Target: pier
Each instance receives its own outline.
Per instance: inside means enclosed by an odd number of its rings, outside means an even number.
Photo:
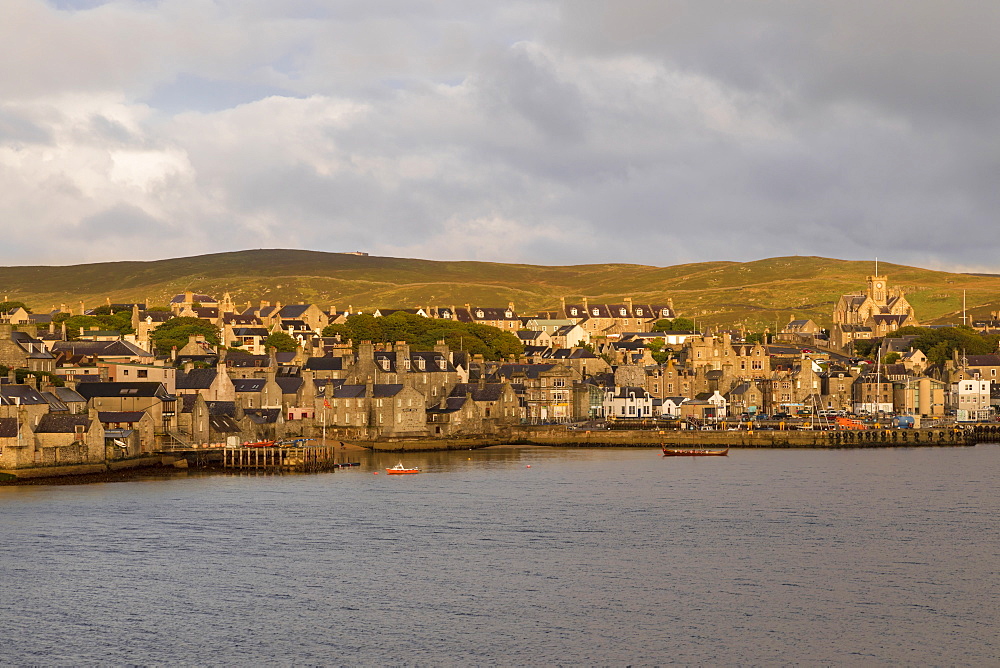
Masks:
[[[267,471],[313,472],[331,470],[340,467],[335,461],[335,448],[328,446],[309,446],[281,447],[274,446],[258,447],[227,447],[222,449],[222,466],[226,469]]]

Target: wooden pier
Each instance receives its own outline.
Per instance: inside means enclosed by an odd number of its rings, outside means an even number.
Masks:
[[[331,470],[340,467],[335,461],[335,448],[327,446],[306,446],[284,447],[270,446],[268,447],[227,447],[222,449],[222,460],[223,468],[230,469],[266,471],[310,472]]]

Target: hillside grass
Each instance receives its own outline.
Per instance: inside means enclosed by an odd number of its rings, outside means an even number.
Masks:
[[[662,303],[671,297],[678,312],[705,325],[742,326],[752,329],[781,326],[793,318],[809,318],[828,326],[834,306],[841,295],[862,290],[873,263],[804,256],[768,258],[751,262],[709,262],[660,267],[623,264],[544,266],[464,261],[452,262],[351,255],[299,250],[266,250],[260,249],[147,262],[121,262],[63,266],[0,267],[0,297],[27,302],[37,313],[62,304],[77,310],[81,301],[89,308],[109,301],[165,304],[174,295],[189,290],[221,297],[227,290],[238,304],[263,300],[286,303],[311,302],[321,306],[370,311],[376,308],[513,304],[520,313],[557,308],[561,297],[574,302],[585,296],[595,302],[617,302],[630,295],[636,303]],[[1000,309],[1000,277],[942,272],[880,262],[880,273],[889,277],[890,286],[902,287],[922,323],[959,322],[964,289],[970,314],[978,318]]]

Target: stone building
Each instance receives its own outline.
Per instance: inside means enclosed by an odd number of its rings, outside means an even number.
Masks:
[[[841,296],[833,312],[834,325],[831,331],[831,345],[842,350],[852,350],[854,340],[868,338],[880,338],[904,326],[918,326],[914,310],[905,297],[903,291],[897,288],[890,288],[887,277],[878,275],[867,276],[867,288],[858,294],[847,294]]]

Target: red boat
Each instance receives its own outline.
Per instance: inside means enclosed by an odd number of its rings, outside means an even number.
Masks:
[[[729,447],[721,450],[715,449],[690,449],[672,448],[662,447],[663,456],[728,456]]]
[[[420,473],[420,469],[415,467],[413,468],[405,468],[401,462],[394,467],[385,469],[388,475],[397,475],[416,474]]]
[[[244,442],[240,447],[271,447],[275,445],[275,440],[264,440],[266,441],[248,442]]]

